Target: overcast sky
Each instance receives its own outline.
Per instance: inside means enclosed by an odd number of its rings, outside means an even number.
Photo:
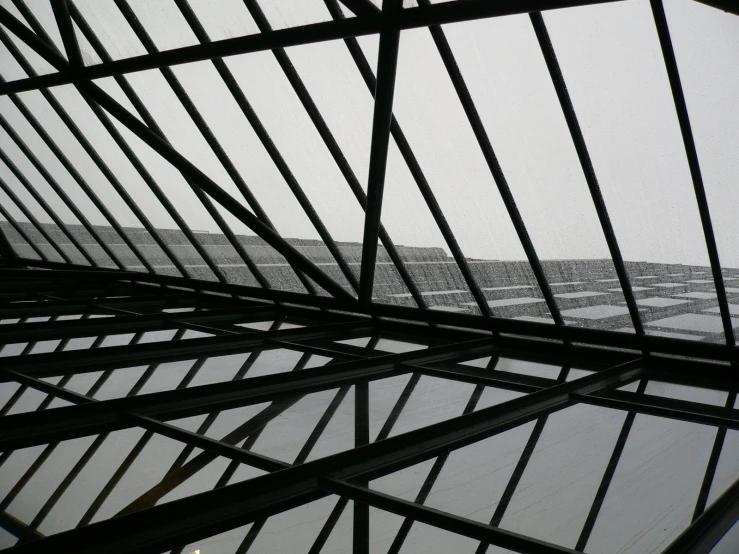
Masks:
[[[625,260],[696,264],[708,263],[690,175],[648,0],[631,0],[611,4],[546,12],[546,20]],[[444,29],[538,253],[541,259],[608,257],[608,252],[580,166],[528,16],[515,16],[448,25]],[[487,166],[427,29],[402,32],[394,112],[466,256],[487,259],[524,259],[524,255]],[[736,146],[739,142],[739,18],[689,0],[669,0],[665,2],[723,265],[739,267],[739,247],[734,220],[739,194]],[[226,58],[227,64],[335,240],[362,241],[363,215],[345,180],[271,53],[266,52]],[[176,67],[174,71],[246,182],[283,236],[313,238],[318,236],[209,61]],[[288,53],[362,186],[366,188],[373,101],[342,41],[289,48]],[[173,144],[235,198],[243,198],[157,70],[127,76]],[[391,143],[382,220],[397,245],[446,246],[396,146]],[[175,225],[72,86],[52,90],[156,227]],[[19,95],[124,226],[139,224],[38,92]],[[117,126],[193,230],[218,230],[177,171],[121,126]],[[111,1],[74,0],[114,59],[146,52]],[[161,50],[198,42],[172,2],[136,0],[129,2]],[[105,222],[7,97],[0,97],[0,110],[93,223]],[[258,32],[243,4],[237,0],[199,0],[190,2],[213,40]],[[270,0],[261,3],[274,28],[330,19],[322,0]],[[1,129],[0,144],[67,222],[75,220]],[[61,47],[48,3],[34,0],[28,3]],[[6,81],[25,76],[4,47],[0,47],[0,68]],[[1,162],[0,175],[44,221],[48,221]],[[112,78],[98,83],[125,106],[134,111]],[[372,67],[376,65],[377,37],[359,39]],[[40,73],[54,71],[27,48],[22,47]],[[98,61],[89,44],[81,42],[88,64]],[[238,221],[226,216],[237,232],[249,232]],[[10,0],[0,0],[2,5],[14,11]]]

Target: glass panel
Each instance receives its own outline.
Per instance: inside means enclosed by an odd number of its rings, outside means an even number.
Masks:
[[[660,551],[668,545],[690,524],[717,429],[692,423],[665,419],[644,415],[637,415],[586,548],[586,552],[611,552],[618,547],[623,552],[641,552]]]
[[[351,500],[331,495],[324,498],[272,516],[264,520],[250,524],[195,542],[176,550],[178,552],[196,552],[220,554],[233,554],[247,550],[257,552],[299,552],[318,551],[326,553],[352,552],[354,532],[353,516],[354,504]],[[479,545],[478,541],[411,520],[412,527],[399,552],[405,554],[424,552],[431,554],[454,552],[473,554]],[[368,549],[373,553],[388,552],[405,518],[392,513],[369,507]],[[511,551],[496,547],[489,547],[486,552],[490,554],[506,554]],[[329,516],[338,511],[338,518],[333,522]]]
[[[652,380],[650,380],[645,390],[646,394],[654,395],[674,399],[708,404],[716,406],[724,406],[728,395],[727,391],[714,390]]]
[[[697,3],[679,0],[665,4],[665,8],[695,141],[721,263],[724,268],[739,268],[739,259],[734,248],[734,220],[731,207],[739,201],[736,190],[727,184],[736,181],[738,171],[733,163],[733,146],[739,139],[739,110],[733,100],[739,93],[739,78],[732,69],[739,61],[739,55],[734,38],[739,30],[739,21],[736,16]],[[732,314],[739,314],[739,288],[735,282],[726,278],[736,276],[737,270],[725,269],[725,284]],[[708,313],[717,313],[714,307]]]
[[[513,16],[449,25],[443,28],[461,72],[524,221],[550,283],[597,280],[616,276],[579,162],[545,63],[528,16]],[[582,307],[584,296],[566,296],[571,290],[559,287],[554,289],[559,306],[563,311]],[[625,304],[620,289],[608,291],[605,283],[594,290],[602,293],[599,303],[612,305]],[[603,320],[580,319],[568,321],[568,324],[602,327]],[[445,102],[458,102],[456,92],[449,90]],[[430,48],[423,55],[438,57]],[[445,77],[446,69],[439,67],[439,73]]]
[[[567,547],[574,548],[624,420],[625,413],[597,407],[579,405],[499,434],[441,457],[405,469],[372,482],[371,487],[386,493],[488,524],[492,521],[503,528]],[[427,496],[418,497],[423,484],[431,489]]]
[[[498,358],[496,362],[490,368],[491,356],[482,358],[461,362],[462,365],[495,370],[548,379],[558,379],[562,369],[560,366],[533,362],[529,361],[503,357]]]
[[[240,444],[246,439],[242,447],[288,463],[300,463],[353,448],[355,439],[355,385],[346,387],[222,411],[211,421],[198,429],[198,433],[233,444]],[[479,387],[477,391],[475,385],[426,376],[414,376],[411,387],[408,375],[395,378],[373,381],[369,386],[369,411],[366,415],[371,436],[377,440],[432,424],[461,414],[475,393],[473,409],[480,409],[521,396],[519,392]],[[175,425],[189,424],[192,418],[169,422]]]
[[[729,488],[739,477],[739,433],[735,430],[728,430],[723,441],[719,460],[708,497],[707,502],[708,506]]]
[[[528,285],[529,304],[542,304],[537,286],[527,262],[501,265],[495,260],[525,260],[524,253],[482,154],[430,35],[426,30],[405,31],[401,37],[394,111],[415,155],[424,171],[430,186],[465,256],[472,259],[475,275],[481,288]],[[496,315],[511,317],[510,304],[490,294],[488,303]],[[537,306],[530,315],[547,316],[546,309]],[[408,219],[407,204],[396,204],[396,209],[402,209]],[[454,290],[462,288],[450,284],[442,290]],[[392,206],[390,196],[384,205]],[[424,246],[432,246],[426,237]],[[469,301],[458,303],[466,306]]]
[[[724,342],[720,317],[707,311],[717,307],[697,204],[665,67],[648,0],[547,12],[544,16],[594,165],[632,284],[639,287],[638,304],[648,332],[681,333],[685,339],[693,335],[714,342]],[[685,21],[692,26],[692,18],[685,12]],[[660,285],[678,284],[676,288]]]

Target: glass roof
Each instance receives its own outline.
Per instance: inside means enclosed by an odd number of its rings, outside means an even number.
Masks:
[[[345,0],[165,0],[0,1],[0,255],[28,264],[89,266],[187,278],[190,285],[226,284],[222,291],[367,313],[380,305],[529,322],[734,345],[739,321],[739,259],[735,234],[739,77],[739,18],[718,1],[664,0],[518,2],[514,7],[476,0]],[[280,298],[275,290],[299,294]]]

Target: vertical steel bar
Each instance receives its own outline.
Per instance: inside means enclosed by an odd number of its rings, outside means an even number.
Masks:
[[[692,180],[714,281],[719,308],[727,345],[735,346],[735,340],[733,330],[733,322],[730,314],[718,251],[702,176],[696,147],[691,127],[688,110],[680,79],[678,66],[673,48],[666,16],[663,5],[661,0],[650,0],[651,7],[670,85]]]
[[[468,264],[432,190],[396,118],[392,116],[390,131],[400,152],[404,159],[414,180],[456,263],[482,314],[486,316],[492,316],[490,308],[472,273]],[[345,43],[366,85],[374,97],[377,84],[375,76],[356,38],[346,38]],[[336,0],[324,0],[332,16],[336,21],[344,17]]]
[[[378,55],[377,84],[375,95],[367,195],[367,207],[365,218],[360,276],[360,289],[359,298],[360,306],[367,307],[371,303],[381,215],[392,115],[392,111],[399,46],[400,33],[397,29],[385,28],[380,34],[379,51]],[[400,0],[383,0],[382,16],[386,21],[403,8]]]
[[[304,108],[355,197],[361,205],[362,209],[366,211],[367,198],[361,186],[342,151],[294,66],[283,48],[273,49],[273,54]],[[391,259],[412,296],[420,308],[426,308],[426,304],[409,274],[401,258],[386,231],[381,225],[380,232],[380,237]],[[255,0],[244,0],[246,7],[262,33],[268,32],[272,30],[269,22]]]

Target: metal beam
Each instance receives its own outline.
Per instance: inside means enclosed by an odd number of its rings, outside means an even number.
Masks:
[[[103,403],[95,403],[59,408],[51,412],[22,413],[0,419],[0,427],[4,432],[0,440],[1,450],[17,448],[21,445],[39,444],[60,436],[68,437],[92,433],[113,426],[126,426],[119,416],[123,412],[132,412],[143,415],[172,418],[186,417],[193,414],[262,402],[278,397],[289,397],[337,387],[363,379],[375,379],[407,373],[408,369],[395,369],[398,364],[412,361],[429,362],[452,358],[465,350],[484,356],[492,347],[488,339],[484,339],[412,352],[382,356],[375,358],[342,362],[286,374],[267,375],[237,382],[228,382],[205,385],[191,389],[167,391],[140,396],[109,400]],[[264,345],[265,338],[258,335],[279,336],[298,335],[299,330],[308,335],[306,329],[256,333],[252,340],[250,335],[237,337],[243,345],[238,351]],[[53,386],[40,381],[34,386],[29,369],[23,371],[30,386],[46,387]],[[23,378],[8,365],[4,365],[8,377],[14,379]],[[171,349],[181,345],[210,339],[190,339],[172,343]],[[109,347],[96,351],[101,356],[118,347]],[[219,348],[217,354],[228,354],[238,350]],[[210,353],[201,351],[188,358],[202,357]],[[34,358],[45,355],[39,354],[20,358]],[[140,350],[152,345],[137,345]],[[159,361],[154,357],[148,357],[152,362]],[[229,336],[217,339],[234,339]],[[100,364],[92,368],[100,370]]]
[[[640,352],[659,353],[720,361],[739,361],[739,350],[735,346],[686,340],[652,335],[635,335],[599,329],[568,326],[559,327],[549,324],[502,318],[428,310],[392,305],[372,303],[365,314],[359,312],[355,304],[344,303],[334,298],[322,297],[313,297],[303,294],[236,285],[227,285],[199,280],[184,279],[175,277],[130,272],[121,274],[123,279],[139,282],[167,284],[183,287],[200,288],[217,292],[232,292],[243,296],[296,303],[305,306],[322,307],[347,312],[355,312],[357,317],[371,315],[415,322],[416,326],[408,323],[408,329],[424,330],[416,324],[426,322],[481,331],[504,333],[511,335],[529,336],[536,339],[536,348],[544,349],[557,346],[541,342],[541,338],[573,343],[580,343],[598,348],[619,348]],[[21,258],[20,263],[32,267],[64,268],[68,265]],[[524,348],[517,338],[508,335],[505,340]],[[559,345],[564,350],[568,349],[568,345]],[[78,270],[85,266],[76,266]]]
[[[39,89],[186,63],[293,46],[379,33],[384,24],[400,30],[468,20],[603,3],[620,0],[501,0],[493,3],[488,0],[468,0],[435,5],[428,8],[409,8],[402,11],[388,24],[375,18],[359,17],[287,28],[270,32],[216,41],[206,45],[197,45],[169,50],[156,54],[148,54],[85,67],[75,72],[63,71],[33,78],[23,79],[0,86],[0,95]],[[0,23],[10,26],[7,11],[0,11]]]
[[[729,309],[719,256],[698,157],[690,122],[688,110],[680,79],[678,66],[673,48],[664,8],[661,0],[650,0],[651,7],[670,85],[695,193],[716,292],[726,342],[730,345],[735,345],[733,322]]]
[[[80,68],[84,65],[76,34],[71,19],[67,0],[51,0],[51,5],[69,62],[72,68]]]
[[[79,85],[82,94],[98,104],[191,180],[197,186],[210,196],[238,219],[315,281],[333,296],[354,302],[353,298],[307,258],[221,188],[191,162],[95,84],[86,82]],[[6,25],[23,41],[51,64],[59,68],[66,68],[69,64],[45,42],[32,32],[2,7],[0,7],[0,22]]]
[[[373,474],[384,474],[441,452],[457,448],[500,432],[548,412],[570,404],[569,395],[573,393],[588,393],[640,374],[639,360],[577,380],[434,425],[303,464],[258,477],[251,480],[103,521],[53,536],[36,543],[18,547],[17,553],[33,552],[37,554],[72,550],[82,553],[104,551],[109,554],[136,552],[155,553],[174,546],[216,534],[324,496],[318,480],[322,478],[345,479],[360,477],[371,478]]]
[[[644,335],[643,326],[626,268],[594,169],[591,159],[588,152],[580,126],[569,95],[563,75],[541,13],[536,12],[529,15],[556,92],[588,186],[595,208],[628,309],[635,332],[639,335]]]
[[[367,207],[365,215],[360,277],[359,305],[365,308],[371,303],[374,279],[380,224],[392,115],[392,108],[395,86],[400,34],[397,29],[383,29],[380,34],[377,73],[377,84],[374,96],[374,106],[367,192]],[[395,16],[403,8],[401,0],[383,0],[383,17]]]

